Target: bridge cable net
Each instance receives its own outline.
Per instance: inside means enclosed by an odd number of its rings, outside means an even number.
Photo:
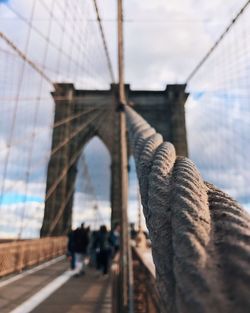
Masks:
[[[250,192],[249,188],[250,180],[250,106],[250,41],[250,0],[245,5],[239,12],[213,46],[191,74],[188,79],[188,90],[190,94],[186,106],[186,119],[188,134],[189,157],[194,161],[206,180],[216,184],[220,188],[230,194],[246,208],[250,211]]]
[[[54,102],[50,94],[54,89],[54,83],[74,83],[75,88],[91,89],[108,88],[113,79],[112,66],[109,60],[104,34],[100,32],[100,16],[93,0],[84,1],[76,0],[71,1],[67,0],[48,1],[42,0],[31,0],[27,1],[15,1],[0,3],[0,111],[0,142],[1,146],[0,159],[0,173],[1,177],[0,190],[0,210],[2,218],[0,222],[0,237],[34,237],[38,236],[43,214],[45,194],[47,165],[51,155],[57,153],[74,138],[92,121],[100,123],[100,119],[105,117],[105,106],[100,111],[92,109],[79,113],[75,113],[61,120],[54,124]],[[75,131],[67,137],[60,136],[60,128],[69,122],[83,120],[86,114],[89,121],[79,126]],[[50,152],[52,132],[56,127],[59,131],[60,143]],[[70,167],[70,163],[80,157],[79,151],[68,163],[53,185],[54,189]],[[65,101],[63,96],[56,101]]]
[[[84,152],[83,152],[78,162],[78,169],[81,171],[80,174],[79,192],[81,193],[81,199],[80,203],[81,208],[77,212],[73,211],[73,224],[75,227],[80,225],[83,220],[87,225],[91,227],[91,230],[98,230],[101,225],[105,224],[105,220],[100,210],[97,196],[95,187],[92,179]],[[93,210],[88,210],[86,213],[86,208],[90,208]],[[81,174],[82,171],[82,176]]]
[[[131,107],[126,107],[126,113],[130,145],[135,159],[143,210],[152,245],[152,252],[156,270],[156,277],[162,302],[162,312],[191,312],[244,312],[250,305],[248,293],[250,282],[249,260],[250,216],[235,200],[209,183],[205,182],[194,163],[188,158],[176,156],[175,148],[170,142],[163,142],[162,136],[158,133],[138,114]]]

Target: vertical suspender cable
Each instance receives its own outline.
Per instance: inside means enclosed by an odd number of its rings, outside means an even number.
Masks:
[[[119,101],[117,109],[118,117],[119,121],[118,126],[119,138],[118,145],[119,143],[120,165],[120,181],[121,211],[121,257],[120,261],[121,275],[121,307],[122,312],[133,312],[133,303],[132,264],[130,246],[130,241],[128,227],[127,202],[127,192],[128,178],[127,167],[128,163],[127,156],[126,124],[124,108],[126,104],[126,100],[124,84],[124,58],[123,35],[123,15],[122,0],[118,0],[117,4],[118,12],[118,59],[119,81]]]

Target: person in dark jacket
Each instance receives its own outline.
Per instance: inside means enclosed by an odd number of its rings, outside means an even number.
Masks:
[[[85,272],[85,258],[87,253],[87,249],[89,241],[88,234],[88,228],[84,228],[84,224],[81,224],[81,227],[76,229],[73,236],[75,238],[74,239],[75,261],[77,273],[77,275],[84,274]]]
[[[70,266],[73,271],[75,268],[75,249],[74,236],[74,232],[72,229],[68,234],[68,240],[67,251],[67,255],[70,259]]]
[[[97,269],[102,270],[102,271],[104,275],[108,273],[109,266],[111,254],[111,249],[109,239],[109,234],[105,225],[100,226],[100,230],[97,235],[96,245],[97,255]]]
[[[98,233],[100,232],[96,231],[93,231],[90,236],[90,240],[88,252],[89,256],[89,265],[90,267],[94,267],[96,268],[97,261],[96,260],[96,252],[97,246],[96,248]]]

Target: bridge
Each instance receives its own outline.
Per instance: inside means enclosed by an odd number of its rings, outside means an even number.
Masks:
[[[193,15],[203,8],[190,8],[192,1],[176,1],[185,8],[181,19],[174,20],[168,19],[176,9],[171,1],[167,4],[135,1],[132,9],[128,1],[117,0],[112,4],[94,0],[35,0],[25,1],[1,0],[0,5],[0,111],[1,139],[0,252],[0,312],[7,313],[79,312],[122,313],[193,313],[206,312],[245,313],[250,311],[250,224],[249,161],[250,137],[249,114],[250,42],[250,1],[229,2],[213,9],[222,12],[221,20],[214,24],[208,19],[193,21]],[[83,222],[89,227],[93,235],[102,224],[113,230],[118,224],[120,230],[118,251],[110,261],[109,275],[100,275],[91,262],[91,257],[87,258],[85,276],[69,267],[69,239],[72,230]],[[124,77],[129,59],[134,69],[141,71],[140,82],[128,84]],[[185,44],[186,36],[191,33],[190,41],[201,24],[206,30],[202,35],[211,34],[202,41]],[[147,40],[141,32],[140,24],[146,24],[150,43],[157,37],[156,50],[148,44],[146,52],[139,51]],[[140,10],[142,17],[133,20],[126,16],[126,11]],[[154,71],[156,52],[166,60]],[[125,38],[125,50],[123,27],[137,26]],[[131,44],[133,52],[126,60],[124,54]],[[136,236],[132,235],[131,222],[137,225]],[[145,85],[151,72],[153,79],[149,88]],[[117,11],[115,18],[104,18],[112,11]],[[116,39],[117,49],[111,48]],[[170,41],[164,46],[165,36]]]

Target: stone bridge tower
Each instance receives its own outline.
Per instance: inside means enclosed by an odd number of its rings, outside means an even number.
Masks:
[[[115,191],[119,181],[119,158],[116,153],[114,147],[116,120],[116,110],[118,98],[118,85],[112,84],[109,90],[76,90],[72,84],[54,84],[55,90],[52,94],[55,102],[55,112],[52,142],[51,155],[48,167],[44,218],[40,236],[59,235],[66,234],[71,227],[73,199],[77,172],[77,162],[86,143],[95,136],[99,137],[105,144],[111,156],[111,207],[112,211],[111,218],[112,222],[119,220],[120,203],[119,194]],[[131,90],[129,85],[125,85],[125,90],[128,103],[160,133],[162,134],[164,139],[174,143],[178,155],[188,156],[186,133],[184,105],[188,95],[185,91],[185,85],[168,85],[164,91],[139,91]]]

